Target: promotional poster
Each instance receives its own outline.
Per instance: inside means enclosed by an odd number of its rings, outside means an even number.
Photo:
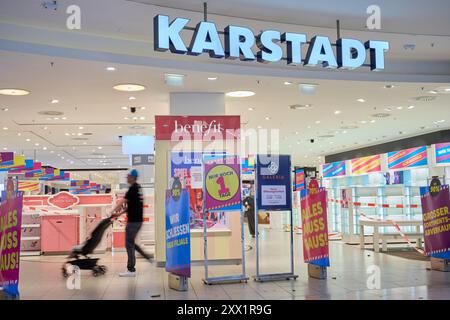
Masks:
[[[211,211],[215,210],[224,211],[241,211],[241,198],[240,165],[239,157],[235,156],[219,155],[204,156],[204,167],[205,211]]]
[[[16,192],[13,181],[9,178],[6,185],[6,189],[3,193],[2,198],[3,200],[0,205],[0,285],[5,292],[13,296],[17,296],[19,293],[18,289],[19,283],[20,244],[21,238],[22,210],[23,205],[22,200],[22,192]]]
[[[340,176],[345,176],[346,172],[346,166],[345,161],[337,161],[339,162],[327,163],[329,164],[324,164],[322,168],[323,170],[323,176],[324,178],[328,178]]]
[[[257,155],[257,204],[259,210],[269,210],[290,211],[292,208],[292,200],[291,191],[292,187],[291,178],[291,160],[289,155],[276,155],[272,156],[264,155]]]
[[[415,167],[428,165],[426,145],[421,147],[413,148],[398,151],[390,152],[388,154],[388,169],[398,169]]]
[[[165,206],[166,214],[166,262],[165,267],[166,271],[181,276],[190,277],[191,273],[190,266],[190,224],[189,220],[190,216],[189,211],[189,195],[187,190],[181,188],[181,184],[179,184],[166,192],[166,202]]]
[[[429,255],[434,254],[438,254],[450,251],[450,215],[449,210],[450,204],[449,185],[442,185],[437,187],[438,189],[436,193],[428,187],[421,187],[421,199],[423,218],[423,224],[425,248],[425,252]]]
[[[304,262],[315,264],[322,266],[329,266],[329,246],[328,239],[326,189],[319,189],[315,192],[304,192],[304,195],[301,200],[301,216],[302,224],[303,248]]]

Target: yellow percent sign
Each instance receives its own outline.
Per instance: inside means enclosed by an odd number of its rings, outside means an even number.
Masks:
[[[218,201],[227,201],[233,198],[239,190],[239,178],[237,173],[232,167],[225,165],[219,165],[214,167],[207,173],[206,178],[206,190],[209,195],[214,199]]]

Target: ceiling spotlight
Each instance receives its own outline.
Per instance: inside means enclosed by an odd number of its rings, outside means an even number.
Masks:
[[[52,99],[51,102],[52,104],[56,104],[60,102],[59,101],[58,99]]]
[[[128,110],[128,107],[124,106],[120,108],[123,110]]]
[[[103,148],[100,146],[96,147],[100,150]]]
[[[33,145],[38,146],[39,146],[39,143],[36,143]]]
[[[364,103],[366,100],[362,98],[357,99],[358,102]]]
[[[386,111],[389,112],[393,111],[392,110],[392,108],[388,107],[387,107],[383,109]]]
[[[270,120],[271,118],[267,116],[266,115],[265,120]]]
[[[22,89],[4,88],[6,89],[0,89],[0,94],[3,95],[18,96],[22,96],[30,94],[30,91]]]
[[[370,123],[375,123],[377,121],[375,120],[370,120]]]
[[[341,111],[339,110],[337,110],[333,112],[335,113],[333,114],[337,115],[341,114]]]
[[[41,148],[45,151],[46,149],[47,151],[47,147],[46,147]]]
[[[300,85],[299,83],[299,88],[300,92],[307,95],[311,95],[315,93],[316,89],[316,88],[318,85],[319,84],[307,83],[301,83]]]
[[[78,128],[79,130],[83,130],[85,128],[83,126],[79,126]]]
[[[111,66],[110,66],[105,69],[108,71],[114,71],[117,69],[115,67]]]
[[[165,84],[171,86],[183,86],[184,82],[185,75],[179,74],[165,74]]]
[[[147,88],[143,85],[137,84],[126,83],[124,84],[119,84],[114,86],[113,88],[118,91],[132,92],[141,91],[145,90]]]
[[[292,82],[290,81],[286,81],[285,80],[284,85],[292,85]]]
[[[43,130],[47,130],[49,128],[45,126],[44,128],[43,126]]]
[[[226,93],[226,96],[231,97],[240,98],[254,96],[255,94],[254,92],[245,90],[240,90],[242,91],[233,91]]]
[[[3,127],[3,130],[8,130],[8,127]]]
[[[322,121],[319,120],[315,121],[316,124],[320,124],[321,122]]]
[[[395,108],[398,110],[402,110],[404,108],[401,106]]]
[[[8,108],[4,107],[5,108],[1,108],[0,110],[5,111],[5,112],[9,110]]]
[[[249,107],[248,110],[250,111],[254,111],[254,108],[253,107]]]
[[[409,107],[408,105],[408,109],[410,109],[410,110],[416,107],[414,105],[410,105]]]
[[[32,141],[28,138],[25,140],[28,142]]]
[[[65,133],[65,136],[70,136],[70,133]]]
[[[136,100],[136,97],[132,96],[127,99],[130,101]]]
[[[208,77],[207,79],[211,81],[214,81],[218,79],[218,77]]]

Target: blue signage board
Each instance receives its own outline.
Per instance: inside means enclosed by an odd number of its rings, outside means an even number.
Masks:
[[[166,263],[165,267],[166,271],[181,276],[190,277],[191,273],[190,266],[190,222],[189,199],[189,194],[187,189],[182,189],[180,182],[178,186],[166,191],[166,203],[165,207],[166,219]]]
[[[289,155],[257,155],[256,166],[257,184],[256,188],[257,192],[257,203],[258,209],[277,211],[288,211],[292,210],[292,200],[291,191],[292,187],[291,176],[291,160]]]

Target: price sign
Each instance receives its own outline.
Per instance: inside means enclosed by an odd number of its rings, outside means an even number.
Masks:
[[[234,156],[219,155],[221,156],[204,156],[204,173],[205,195],[205,210],[209,211],[218,210],[222,211],[227,210],[240,210],[241,203],[240,182],[240,168],[239,157]]]

